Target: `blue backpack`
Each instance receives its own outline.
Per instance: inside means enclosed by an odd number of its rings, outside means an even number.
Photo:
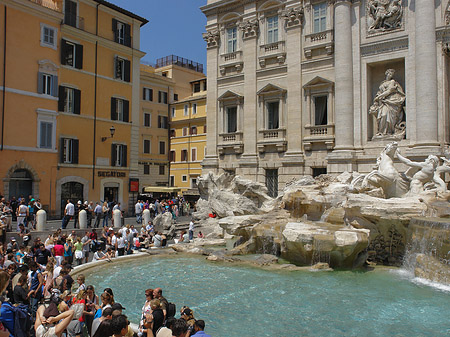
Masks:
[[[10,334],[15,337],[30,337],[30,331],[33,325],[33,321],[32,317],[28,311],[28,305],[21,304],[16,307],[7,302],[2,302],[2,310],[5,314],[5,317],[10,315],[14,318],[13,331],[10,331]]]

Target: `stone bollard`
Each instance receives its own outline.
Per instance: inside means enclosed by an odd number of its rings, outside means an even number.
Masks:
[[[36,214],[36,230],[39,231],[44,231],[45,229],[46,224],[47,220],[47,216],[46,211],[41,209]]]
[[[79,213],[78,218],[79,224],[79,228],[82,229],[86,229],[87,227],[87,212],[85,210],[81,210]]]
[[[114,227],[122,227],[121,222],[121,211],[117,209],[113,211],[113,219]]]
[[[142,225],[145,225],[146,226],[150,220],[150,211],[147,209],[146,208],[143,212],[143,216]]]

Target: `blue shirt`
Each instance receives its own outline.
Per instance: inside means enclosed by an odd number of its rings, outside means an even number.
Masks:
[[[203,331],[198,331],[198,332],[191,336],[192,337],[211,337],[211,335],[207,334]]]

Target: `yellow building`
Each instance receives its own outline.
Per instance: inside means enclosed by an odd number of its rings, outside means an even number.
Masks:
[[[139,156],[139,178],[140,192],[149,193],[160,191],[162,187],[168,187],[170,183],[169,176],[169,139],[170,135],[169,124],[169,116],[174,106],[169,105],[179,100],[180,97],[185,97],[191,95],[191,81],[203,77],[203,65],[194,62],[174,55],[158,59],[156,65],[152,66],[146,65],[141,65],[141,102]]]
[[[202,78],[191,82],[191,95],[173,104],[171,111],[170,133],[171,137],[170,154],[170,172],[171,186],[177,187],[185,192],[191,189],[196,189],[198,176],[201,175],[201,162],[204,158],[206,143],[206,134],[207,130],[206,121],[206,78]]]
[[[122,203],[122,209],[128,208],[130,179],[138,179],[138,159],[137,142],[139,131],[139,64],[144,53],[139,50],[140,38],[140,28],[147,20],[103,0],[74,0],[54,1],[6,0],[0,2],[6,8],[7,22],[6,43],[1,39],[1,44],[6,50],[6,90],[2,90],[5,97],[4,121],[2,125],[2,153],[0,171],[3,178],[3,192],[7,198],[15,195],[28,193],[31,178],[31,195],[40,198],[53,215],[60,215],[66,199],[81,200],[114,200]],[[22,186],[27,178],[27,189]],[[14,175],[20,176],[14,181]]]
[[[58,95],[58,82],[60,75],[59,57],[60,23],[63,19],[62,2],[55,1],[1,0],[0,5],[0,112],[0,194],[9,199],[13,196],[18,197],[22,195],[26,198],[30,195],[40,199],[45,209],[55,208],[55,192],[51,193],[57,173],[57,152],[58,148],[56,130]]]

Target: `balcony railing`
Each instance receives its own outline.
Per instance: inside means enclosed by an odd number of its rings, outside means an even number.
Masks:
[[[309,136],[312,137],[318,137],[329,136],[333,137],[334,135],[334,125],[310,125],[305,127],[309,132]]]
[[[74,14],[69,13],[65,13],[64,20],[64,24],[69,25],[76,28],[83,30],[85,29],[84,20],[84,18],[79,16],[77,16]]]
[[[306,35],[305,36],[304,51],[306,57],[312,57],[312,50],[317,49],[324,48],[329,55],[333,53],[334,35],[334,30],[328,30],[320,32]]]
[[[281,53],[285,52],[285,42],[283,41],[278,41],[278,42],[262,45],[260,46],[260,50],[261,54],[266,55]]]
[[[58,12],[62,12],[62,2],[53,0],[28,0],[39,5],[43,7],[45,7]]]
[[[239,142],[243,141],[242,140],[242,132],[237,132],[233,133],[223,133],[219,135],[222,143]]]
[[[263,130],[259,130],[260,134],[264,140],[280,139],[284,139],[285,137],[285,129],[267,129]]]
[[[306,132],[307,130],[306,135],[303,140],[304,149],[308,151],[312,149],[312,144],[324,144],[329,149],[333,149],[335,140],[334,128],[334,124],[329,124],[327,125],[305,125]]]
[[[285,138],[286,136],[286,129],[282,128],[277,129],[267,129],[259,130],[259,139],[257,143],[258,152],[264,152],[266,149],[266,147],[275,147],[278,152],[282,152],[286,150],[286,146],[287,142]]]
[[[233,133],[225,133],[219,134],[220,140],[218,146],[218,150],[219,154],[232,153],[242,153],[243,151],[243,133],[241,132],[237,132]]]

